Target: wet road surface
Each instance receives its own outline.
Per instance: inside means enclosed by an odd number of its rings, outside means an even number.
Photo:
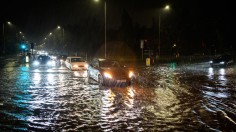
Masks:
[[[7,59],[0,63],[0,71],[1,75],[0,80],[0,131],[98,131],[194,131],[236,131],[236,67],[234,66],[227,68],[209,68],[208,63],[201,63],[181,66],[163,65],[152,67],[136,67],[137,80],[131,86],[125,87],[99,87],[96,82],[87,83],[87,79],[80,76],[87,73],[81,73],[74,71],[70,71],[63,66],[50,69],[44,68],[36,69],[24,64],[19,64],[13,59]]]

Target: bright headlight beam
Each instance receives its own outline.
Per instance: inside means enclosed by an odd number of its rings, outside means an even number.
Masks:
[[[35,61],[34,60],[33,65],[38,66],[39,64],[39,62],[38,61]]]
[[[129,78],[133,77],[134,75],[134,74],[131,70],[129,73]]]
[[[112,78],[112,75],[106,72],[105,71],[104,76],[107,78]]]

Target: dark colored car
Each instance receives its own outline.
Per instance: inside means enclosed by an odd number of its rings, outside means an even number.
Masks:
[[[41,66],[46,67],[51,67],[56,65],[56,62],[49,57],[51,56],[45,55],[40,55],[38,56],[33,60],[32,65],[34,67],[43,67]]]
[[[129,70],[122,66],[120,64],[118,61],[107,59],[94,59],[90,64],[88,68],[88,78],[92,78],[93,79],[99,83],[99,85],[119,85],[123,84],[130,85],[133,78],[134,78],[134,74],[133,71]]]
[[[222,55],[219,55],[214,58],[210,61],[210,66],[215,67],[226,67],[233,64],[234,62],[232,55],[226,54]]]

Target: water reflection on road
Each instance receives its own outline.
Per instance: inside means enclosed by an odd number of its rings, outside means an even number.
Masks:
[[[0,71],[1,72],[0,85],[0,114],[1,118],[0,123],[0,130],[5,131],[19,130],[34,131],[77,131],[81,130],[88,131],[194,131],[198,130],[213,131],[220,131],[235,130],[236,125],[235,120],[236,114],[235,89],[236,83],[235,79],[236,75],[235,71],[235,67],[227,68],[210,68],[205,64],[171,67],[167,65],[152,67],[138,67],[136,71],[137,75],[137,80],[133,85],[125,87],[106,87],[100,86],[95,82],[88,83],[84,77],[87,76],[87,72],[70,71],[64,67],[59,67],[50,69],[46,68],[38,69],[32,68],[28,65],[20,65],[10,62],[5,64]]]

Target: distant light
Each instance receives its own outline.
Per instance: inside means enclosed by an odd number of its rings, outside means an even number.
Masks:
[[[11,22],[8,21],[7,23],[10,25],[11,25]]]
[[[52,35],[51,31],[49,35]]]
[[[176,43],[175,45],[174,43],[173,48],[176,47]]]
[[[45,40],[47,39],[46,37]]]
[[[169,10],[170,8],[169,4],[168,6],[167,4],[165,7],[165,10]]]
[[[99,0],[94,0],[95,2],[99,2]]]
[[[19,33],[22,34],[21,30]]]
[[[21,45],[21,48],[24,49],[27,47],[25,45]]]
[[[57,29],[60,29],[62,27],[58,26]]]

